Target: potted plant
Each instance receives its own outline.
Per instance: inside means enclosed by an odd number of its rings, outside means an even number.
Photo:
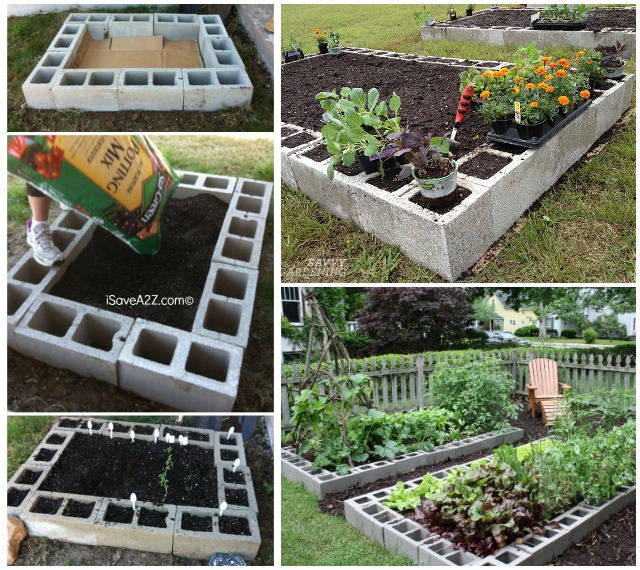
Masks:
[[[328,54],[328,43],[327,34],[326,30],[322,31],[316,27],[314,36],[316,40],[319,50],[320,54]]]
[[[451,21],[457,20],[457,14],[455,9],[453,6],[449,6],[448,13]]]
[[[627,46],[619,41],[616,41],[615,45],[609,46],[597,45],[596,50],[603,55],[602,56],[603,78],[618,78],[622,76],[624,72],[624,68],[626,64],[630,59],[630,54],[627,50]]]
[[[584,4],[572,6],[566,4],[562,5],[558,5],[552,4],[540,12],[538,19],[532,22],[532,28],[546,30],[563,30],[572,31],[584,29],[587,23],[588,9]]]
[[[282,53],[282,57],[285,63],[288,63],[299,60],[304,59],[304,54],[302,49],[296,38],[295,38],[291,32],[289,43],[288,46]]]
[[[473,4],[469,4],[466,9],[466,16],[472,16],[473,12],[474,8],[475,10],[475,5]]]
[[[600,85],[605,76],[605,71],[603,63],[603,53],[596,50],[582,50],[578,51],[574,60],[574,64],[576,71],[586,77],[587,77],[590,87],[593,88]]]
[[[325,124],[321,131],[327,145],[327,150],[333,155],[328,165],[327,174],[331,181],[334,176],[334,167],[341,163],[348,167],[352,166],[356,158],[360,160],[367,173],[378,171],[384,176],[385,167],[395,166],[395,160],[392,155],[396,148],[386,136],[399,130],[401,117],[397,115],[400,107],[400,97],[394,92],[388,102],[381,100],[377,88],[371,88],[366,94],[362,88],[343,87],[338,95],[337,91],[317,93],[316,97],[324,111],[323,118]]]
[[[340,38],[340,33],[336,31],[331,27],[328,36],[328,53],[332,55],[338,55],[341,53]]]
[[[398,149],[393,152],[395,156],[407,155],[409,163],[403,167],[399,174],[398,179],[408,178],[410,174],[417,181],[421,189],[421,193],[430,205],[440,207],[448,205],[455,199],[455,191],[457,187],[457,179],[458,165],[449,151],[449,143],[446,133],[443,137],[427,135],[414,131],[410,131],[408,127],[401,131],[390,134],[387,138],[395,143]]]
[[[414,12],[414,20],[420,25],[432,26],[435,25],[435,19],[432,13],[428,11],[426,6],[422,6],[422,10]]]

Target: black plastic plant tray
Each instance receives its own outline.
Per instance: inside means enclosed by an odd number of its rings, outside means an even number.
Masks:
[[[530,139],[522,139],[518,134],[514,120],[506,133],[499,135],[495,134],[492,129],[487,135],[487,141],[503,143],[526,148],[538,148],[558,132],[561,128],[580,114],[591,104],[591,101],[587,101],[565,116],[562,120],[552,127],[548,127],[541,137],[533,137]]]
[[[587,23],[586,20],[579,22],[541,22],[540,20],[536,20],[532,22],[531,26],[533,29],[544,30],[567,31],[574,31],[583,30],[586,26]]]

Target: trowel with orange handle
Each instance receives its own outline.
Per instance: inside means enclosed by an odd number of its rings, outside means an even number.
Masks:
[[[470,107],[475,87],[474,83],[469,83],[465,88],[460,98],[454,124],[449,141],[449,150],[453,155],[457,156],[458,152],[459,152],[461,143],[455,141],[455,137],[464,118]]]

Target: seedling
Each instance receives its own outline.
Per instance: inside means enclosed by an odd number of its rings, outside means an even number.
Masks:
[[[87,424],[90,434],[91,436],[92,434],[92,429],[93,425],[91,421],[88,421]]]
[[[236,469],[240,464],[240,459],[238,458],[234,461],[233,468],[233,473],[235,473]]]
[[[108,427],[108,428],[110,432],[110,439],[114,438],[113,437],[113,429],[114,427],[112,422],[109,422]]]
[[[172,447],[166,447],[167,455],[167,461],[166,459],[164,470],[160,473],[159,478],[160,485],[164,488],[165,492],[163,500],[167,498],[169,484],[168,477],[169,472],[173,466]]]

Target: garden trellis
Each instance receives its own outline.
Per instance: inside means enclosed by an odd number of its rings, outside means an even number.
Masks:
[[[528,375],[527,365],[531,359],[541,357],[557,360],[559,380],[571,386],[577,394],[605,390],[635,388],[636,368],[631,356],[604,354],[580,354],[573,352],[546,350],[508,350],[504,351],[430,354],[381,356],[351,361],[351,370],[370,376],[373,384],[372,396],[374,407],[389,413],[420,409],[430,405],[430,377],[439,361],[448,361],[451,366],[462,365],[467,362],[491,359],[496,361],[510,372],[514,383],[514,395],[525,398]],[[281,405],[282,429],[291,428],[291,406],[299,392],[305,366],[294,364],[284,368],[284,375],[281,379]],[[320,394],[324,396],[323,373],[318,380]],[[348,369],[343,361],[341,373],[346,374]]]

